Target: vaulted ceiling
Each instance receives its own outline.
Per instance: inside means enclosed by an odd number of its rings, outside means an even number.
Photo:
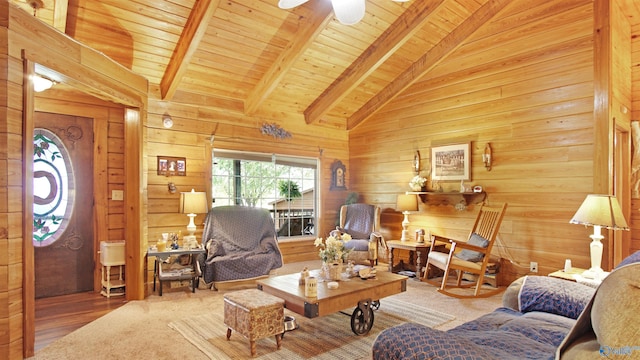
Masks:
[[[33,14],[32,3],[44,5],[35,11],[36,17],[83,43],[102,52],[127,68],[146,77],[150,83],[150,97],[163,100],[215,107],[251,116],[313,123],[337,128],[352,129],[373,114],[382,106],[401,94],[404,89],[447,58],[448,54],[461,46],[488,21],[513,1],[509,0],[412,0],[408,2],[395,2],[391,0],[366,0],[366,13],[362,21],[349,27],[335,20],[329,0],[312,0],[290,10],[279,9],[276,0],[12,0]],[[634,0],[620,0],[619,4],[633,25],[640,22],[640,4]]]

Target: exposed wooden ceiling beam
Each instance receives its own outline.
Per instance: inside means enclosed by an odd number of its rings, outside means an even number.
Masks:
[[[66,34],[66,26],[68,7],[68,0],[54,0],[53,21],[53,26],[60,31]]]
[[[161,95],[163,100],[170,100],[176,90],[180,81],[188,66],[193,55],[197,49],[201,40],[205,34],[210,20],[214,12],[218,7],[220,0],[197,0],[192,10],[172,55],[160,84]]]
[[[248,96],[245,102],[245,108],[248,115],[253,115],[261,105],[276,88],[293,65],[305,51],[315,40],[333,18],[332,7],[330,1],[312,1],[308,2],[310,8],[311,18],[299,17],[300,30],[294,39],[290,41],[280,54],[278,58],[271,66]]]
[[[319,96],[305,111],[305,120],[308,125],[319,120],[381,65],[399,48],[415,34],[427,21],[429,17],[445,0],[436,1],[416,1],[379,37]]]
[[[512,0],[490,0],[468,17],[461,25],[457,27],[437,44],[390,83],[381,91],[372,98],[347,119],[347,130],[351,130],[376,112],[385,105],[391,101],[441,62],[449,55],[462,45],[465,40],[502,11]]]

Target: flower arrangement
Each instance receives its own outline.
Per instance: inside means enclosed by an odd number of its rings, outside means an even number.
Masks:
[[[317,238],[314,243],[315,246],[320,248],[319,255],[323,263],[331,262],[341,260],[345,262],[348,254],[352,249],[345,249],[344,243],[349,241],[352,237],[348,234],[344,233],[337,238],[333,236],[329,236],[324,242],[322,238]]]
[[[416,191],[420,191],[425,185],[427,180],[426,178],[419,175],[414,176],[409,183],[409,184],[412,190]]]

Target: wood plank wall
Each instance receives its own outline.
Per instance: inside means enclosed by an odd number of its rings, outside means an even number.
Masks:
[[[142,117],[135,121],[129,121],[129,127],[139,126],[145,120],[147,80],[112,62],[103,55],[84,46],[42,23],[29,14],[5,1],[0,1],[0,139],[0,164],[4,164],[0,171],[0,252],[0,325],[0,353],[9,359],[19,359],[33,355],[34,337],[35,332],[34,323],[33,273],[27,264],[33,261],[32,254],[29,250],[30,237],[25,241],[22,230],[30,227],[24,223],[23,209],[30,209],[30,201],[26,199],[23,175],[24,156],[22,152],[23,136],[23,105],[33,101],[23,101],[23,59],[40,64],[65,77],[68,81],[99,98],[142,109]],[[139,251],[132,250],[127,256],[133,271],[140,267]],[[139,190],[127,205],[131,212],[138,212],[141,194]],[[127,238],[140,238],[136,232],[139,228],[137,224],[128,224],[124,231]],[[139,161],[129,156],[125,161],[136,176]],[[127,297],[136,293],[136,283],[127,284]],[[139,214],[131,217],[136,223],[141,222]],[[125,187],[132,188],[129,177],[126,178]],[[136,270],[127,278],[135,280]],[[102,136],[108,136],[106,131],[101,131]],[[136,190],[140,188],[140,183],[135,183]],[[103,199],[107,198],[106,194],[101,194]],[[91,85],[86,84],[91,78]],[[31,159],[32,154],[25,157]]]
[[[379,204],[384,208],[382,222],[389,238],[398,238],[402,216],[394,210],[396,195],[408,190],[408,182],[414,175],[411,168],[414,151],[419,150],[423,159],[422,175],[429,176],[430,150],[433,146],[471,142],[472,178],[466,185],[482,185],[488,194],[487,203],[509,203],[494,253],[508,260],[509,279],[528,273],[530,260],[538,262],[541,275],[562,268],[566,258],[572,259],[574,266],[589,268],[588,237],[591,229],[568,223],[586,195],[593,191],[594,121],[593,58],[593,2],[584,0],[564,1],[531,0],[515,2],[506,13],[483,28],[468,42],[391,104],[351,132],[349,141],[353,188],[362,194],[366,201]],[[464,240],[477,210],[477,205],[458,212],[451,206],[431,205],[421,204],[419,213],[412,214],[410,230],[429,228],[433,233]],[[483,167],[481,155],[487,142],[493,148],[493,167],[489,172]],[[459,190],[460,182],[444,182],[444,190]]]
[[[261,134],[259,130],[263,123],[274,123],[261,118],[244,116],[241,112],[221,111],[209,106],[205,99],[194,96],[182,99],[191,104],[174,101],[169,103],[159,100],[156,92],[152,90],[149,106],[147,134],[148,222],[148,235],[149,245],[155,244],[163,232],[185,231],[188,220],[186,215],[178,213],[179,192],[194,190],[211,192],[211,160],[212,134],[214,148],[313,157],[320,158],[319,192],[320,197],[318,227],[319,234],[324,234],[334,227],[340,205],[344,203],[349,190],[330,191],[331,179],[331,164],[336,160],[340,160],[347,166],[346,181],[351,175],[348,162],[347,135],[345,131],[316,125],[306,125],[303,118],[290,123],[274,121],[293,135],[290,139],[278,140],[270,136]],[[317,258],[317,253],[312,244],[312,238],[305,241],[283,241],[284,262],[308,260]],[[157,159],[158,155],[181,157],[186,157],[186,176],[166,176],[157,174]],[[204,218],[203,214],[196,217],[197,230],[196,235],[201,242]],[[165,129],[162,124],[162,118],[165,113],[172,117],[174,124],[171,129]],[[148,259],[148,282],[152,279],[152,259]],[[168,182],[176,183],[177,191],[173,194],[168,191]]]

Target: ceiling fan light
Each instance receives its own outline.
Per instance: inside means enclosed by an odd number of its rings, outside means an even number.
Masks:
[[[32,78],[34,90],[36,92],[41,92],[49,89],[55,84],[52,80],[45,78],[37,74],[34,74]]]
[[[279,8],[284,9],[290,9],[305,3],[309,0],[279,0],[278,5]]]
[[[365,13],[365,0],[331,0],[334,12],[336,17],[340,23],[347,25],[352,25],[357,23],[364,17]]]

